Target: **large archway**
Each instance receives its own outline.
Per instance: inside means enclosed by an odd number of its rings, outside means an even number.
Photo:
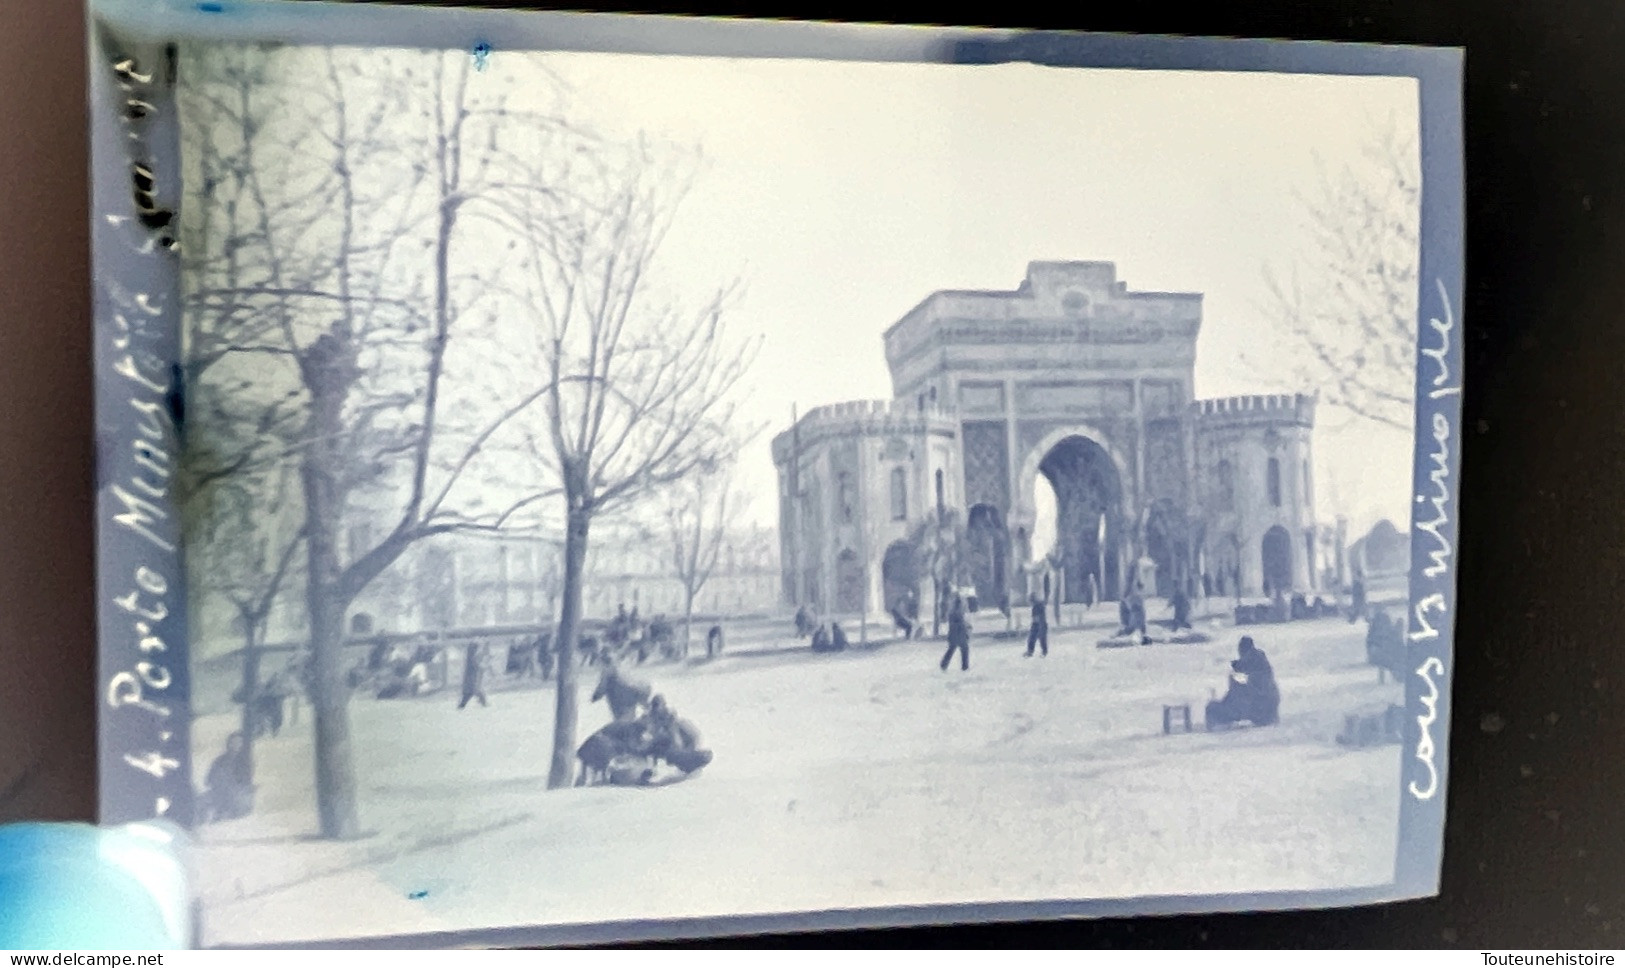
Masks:
[[[1009,540],[1003,518],[996,508],[987,504],[977,504],[969,510],[966,529],[970,578],[975,588],[978,608],[988,607],[997,608],[1002,606],[1006,594]]]
[[[1056,513],[1055,536],[1064,576],[1063,601],[1084,602],[1092,588],[1105,599],[1119,598],[1122,536],[1122,482],[1115,462],[1098,442],[1076,434],[1062,439],[1045,454],[1037,469],[1047,479],[1055,495]]]
[[[1277,525],[1268,530],[1263,537],[1261,545],[1262,573],[1265,594],[1272,595],[1277,591],[1288,593],[1292,587],[1292,541],[1289,533],[1284,527]]]
[[[916,550],[913,544],[905,541],[898,541],[890,545],[885,552],[882,563],[884,606],[888,613],[898,610],[912,597],[918,602],[919,573]]]

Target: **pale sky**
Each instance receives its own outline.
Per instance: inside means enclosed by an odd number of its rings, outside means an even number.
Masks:
[[[702,148],[707,161],[668,238],[663,275],[694,284],[696,297],[736,276],[747,286],[731,325],[765,338],[751,383],[752,410],[784,430],[792,411],[849,399],[891,398],[880,334],[935,289],[1014,289],[1033,260],[1111,260],[1131,289],[1205,293],[1195,386],[1199,397],[1274,390],[1267,379],[1242,367],[1236,355],[1280,342],[1259,317],[1264,265],[1286,266],[1308,248],[1290,188],[1313,186],[1315,151],[1334,162],[1350,157],[1390,118],[1415,131],[1418,95],[1412,79],[1259,74],[678,58],[588,54],[535,55],[569,86],[568,113],[607,133],[651,135]],[[1318,516],[1346,513],[1356,536],[1382,516],[1408,527],[1412,464],[1410,435],[1359,425],[1340,433],[1316,432]],[[766,436],[742,456],[741,484],[757,496],[749,517],[773,523],[775,480]],[[532,67],[498,55],[482,78]]]

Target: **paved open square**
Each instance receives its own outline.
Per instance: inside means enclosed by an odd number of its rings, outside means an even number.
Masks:
[[[279,737],[256,744],[261,804],[255,815],[204,829],[200,876],[207,911],[204,944],[228,945],[448,929],[1005,900],[1076,899],[1340,888],[1386,883],[1392,876],[1399,797],[1399,746],[1346,750],[1334,741],[1346,716],[1402,701],[1401,688],[1366,665],[1362,625],[1331,619],[1250,630],[1273,662],[1283,695],[1279,726],[1203,733],[1200,714],[1211,689],[1222,691],[1239,631],[1208,627],[1211,643],[1099,649],[1099,629],[1057,631],[1048,657],[1024,658],[1024,642],[976,635],[970,672],[938,670],[941,642],[888,642],[830,657],[797,652],[637,670],[701,729],[717,760],[698,775],[667,787],[545,790],[554,697],[549,687],[492,692],[490,707],[458,710],[455,691],[412,700],[353,702],[366,840],[345,844],[317,842],[308,710]],[[194,744],[200,756],[218,748],[237,721],[230,714],[200,718]],[[1191,702],[1198,732],[1163,736],[1162,704]],[[608,720],[602,703],[584,707],[582,737]]]

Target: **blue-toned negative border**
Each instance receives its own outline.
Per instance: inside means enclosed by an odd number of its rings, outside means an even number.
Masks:
[[[155,517],[147,535],[129,526],[127,496],[175,446],[175,425],[152,422],[165,393],[154,388],[178,356],[178,267],[159,243],[163,229],[138,225],[144,200],[132,205],[130,165],[146,159],[156,168],[158,202],[175,197],[178,154],[166,91],[155,85],[144,97],[158,107],[158,117],[136,125],[123,113],[132,94],[113,71],[110,58],[142,51],[141,72],[163,68],[165,44],[182,38],[475,50],[564,50],[683,55],[973,64],[1023,62],[1072,67],[1406,76],[1418,79],[1422,178],[1419,342],[1407,718],[1395,880],[1385,886],[1312,892],[1208,895],[826,911],[801,914],[501,929],[341,942],[348,947],[533,946],[973,922],[1341,907],[1436,895],[1442,858],[1454,619],[1462,356],[1460,308],[1464,282],[1464,185],[1460,50],[1327,43],[395,7],[267,0],[91,0],[96,273],[101,615],[102,819],[131,820],[189,809],[191,785],[187,735],[189,685],[180,562],[174,517]],[[146,621],[125,604],[137,588],[148,588],[136,605],[154,613],[160,598],[168,614]],[[141,442],[157,426],[170,435],[156,447]],[[134,378],[118,366],[133,351]]]
[[[189,825],[192,813],[190,746],[190,689],[180,525],[172,500],[180,441],[177,382],[180,351],[179,264],[174,245],[176,201],[179,195],[178,130],[170,103],[174,70],[168,45],[125,40],[93,23],[89,38],[93,241],[95,404],[97,445],[98,734],[100,819],[108,824],[165,817]]]

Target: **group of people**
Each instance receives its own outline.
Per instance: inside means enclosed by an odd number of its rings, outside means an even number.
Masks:
[[[1289,599],[1286,592],[1278,588],[1273,591],[1270,602],[1255,604],[1239,604],[1235,607],[1234,620],[1237,625],[1272,624],[1337,616],[1340,611],[1335,602],[1330,602],[1317,595],[1311,600],[1304,593],[1294,592]],[[1363,603],[1359,609],[1363,613]]]
[[[240,818],[252,813],[256,789],[250,741],[268,737],[277,737],[284,726],[287,706],[309,692],[311,670],[308,650],[289,659],[284,668],[255,684],[239,686],[232,694],[232,701],[243,708],[243,728],[227,736],[225,748],[211,763],[206,773],[204,786],[197,798],[196,813],[200,824]]]
[[[374,644],[365,662],[350,670],[349,682],[352,689],[370,688],[378,699],[409,698],[424,694],[434,688],[430,668],[439,659],[440,647],[428,640],[421,641],[414,649],[380,640]]]
[[[637,664],[643,664],[653,655],[659,654],[676,659],[686,658],[689,648],[687,638],[679,640],[672,622],[663,614],[657,614],[645,623],[640,618],[635,604],[629,612],[622,602],[604,634],[606,648],[599,651],[594,660],[600,663],[635,656]],[[707,658],[713,658],[723,653],[724,637],[721,624],[711,624],[704,634]]]
[[[646,661],[655,649],[669,647],[671,643],[670,627],[663,616],[657,616],[646,624],[641,619],[636,604],[629,611],[624,603],[620,603],[604,634],[605,644],[614,658],[635,653],[640,664]]]
[[[703,748],[699,732],[691,722],[680,717],[663,696],[654,693],[651,685],[625,673],[613,662],[605,670],[590,702],[606,701],[613,720],[586,739],[576,751],[580,767],[578,787],[594,780],[618,784],[647,784],[653,779],[657,765],[664,761],[686,776],[702,769],[713,760],[713,751]]]
[[[1250,636],[1243,636],[1238,644],[1238,658],[1231,662],[1231,674],[1225,696],[1207,704],[1206,721],[1209,728],[1224,728],[1242,723],[1264,726],[1273,725],[1278,721],[1280,696],[1272,667],[1267,657]],[[948,649],[940,663],[940,669],[947,671],[955,654],[959,654],[962,671],[968,670],[971,626],[966,616],[963,600],[957,595],[950,598],[948,616]],[[1030,597],[1030,620],[1025,656],[1030,658],[1036,654],[1047,657],[1049,633],[1048,606],[1044,599],[1035,594]],[[1145,634],[1144,599],[1135,588],[1120,605],[1124,628],[1121,634],[1137,631],[1143,638]],[[1177,590],[1174,603],[1174,629],[1189,628],[1189,599]]]
[[[286,667],[252,686],[240,685],[231,696],[232,702],[245,707],[245,727],[253,739],[278,736],[285,723],[288,703],[297,701],[308,688],[309,681],[308,655],[301,655],[289,660]]]
[[[798,608],[794,619],[797,638],[810,638],[810,647],[814,652],[823,653],[845,651],[850,645],[849,637],[838,621],[816,618],[805,605]]]

